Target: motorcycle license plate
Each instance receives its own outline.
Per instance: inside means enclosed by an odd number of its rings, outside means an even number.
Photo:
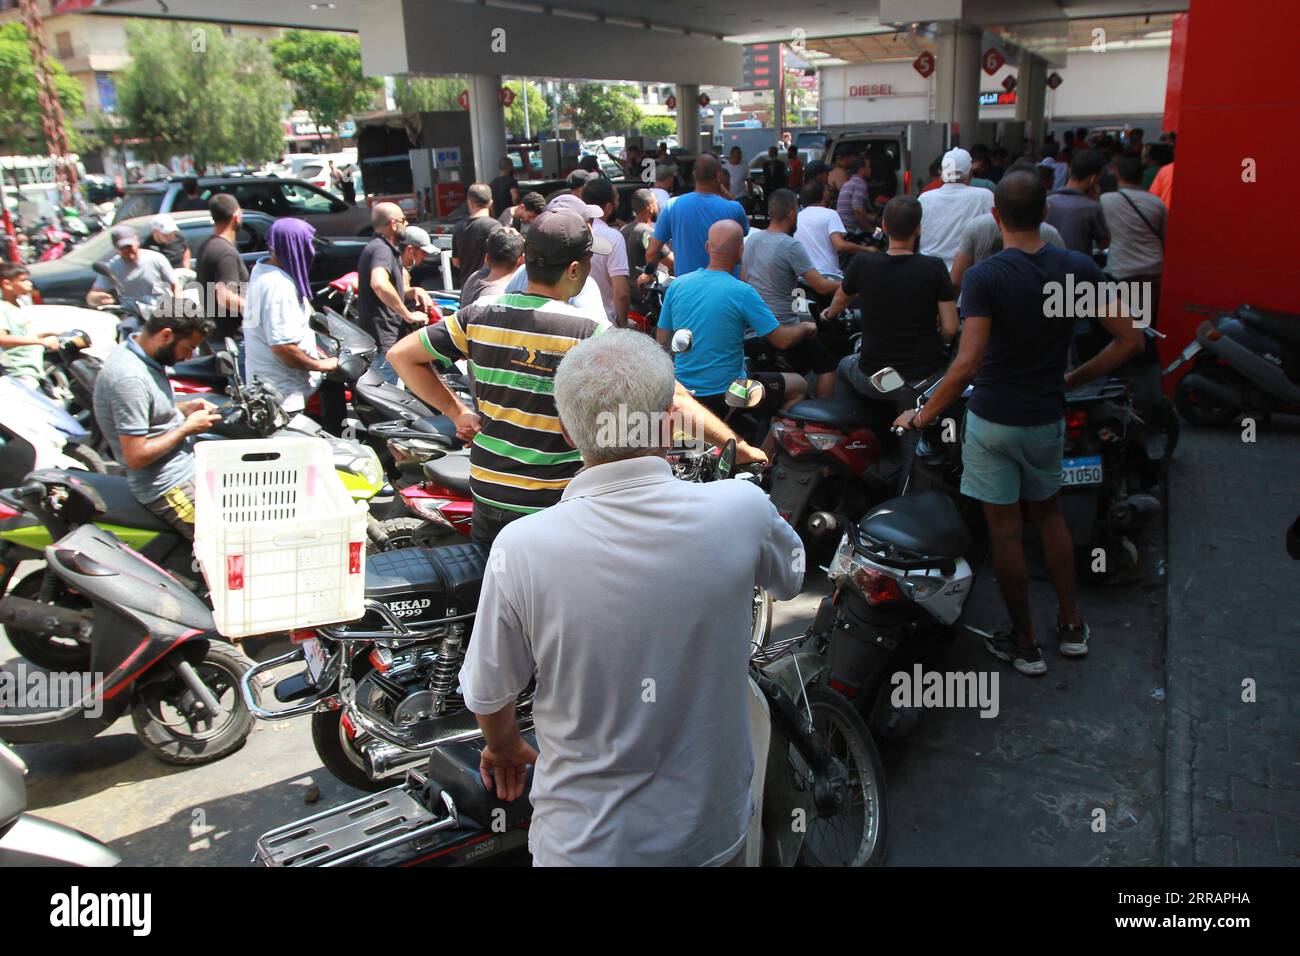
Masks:
[[[1103,468],[1101,456],[1088,456],[1076,458],[1065,458],[1062,462],[1062,487],[1074,487],[1101,484],[1103,480]]]
[[[302,642],[302,647],[308,668],[308,675],[311,683],[316,686],[327,662],[326,654],[318,639],[311,638]]]

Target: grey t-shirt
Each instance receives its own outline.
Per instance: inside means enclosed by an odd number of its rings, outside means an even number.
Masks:
[[[964,229],[959,241],[958,254],[968,254],[977,263],[1002,250],[1003,246],[1000,228],[991,213],[981,215],[970,221]],[[1044,242],[1063,248],[1065,244],[1058,230],[1049,223],[1044,222],[1040,226],[1040,237]]]
[[[791,235],[764,230],[746,240],[743,256],[743,265],[748,282],[757,290],[777,320],[784,325],[800,321],[792,309],[799,277],[815,267],[804,245]]]
[[[152,305],[158,296],[167,293],[176,281],[172,266],[166,257],[161,253],[142,248],[134,265],[128,264],[119,254],[108,262],[109,269],[122,285],[125,298],[124,307],[142,301],[147,305]],[[107,276],[97,275],[93,288],[113,292],[113,285]]]
[[[1049,194],[1046,220],[1057,228],[1065,242],[1066,247],[1090,256],[1095,246],[1100,247],[1105,244],[1106,228],[1101,203],[1068,187]]]
[[[115,349],[104,363],[96,381],[93,402],[95,417],[118,462],[125,464],[120,435],[155,437],[180,426],[186,418],[177,407],[164,366],[147,356],[131,337]],[[191,478],[196,470],[191,438],[187,438],[173,450],[142,469],[129,469],[126,473],[129,488],[142,505],[155,501],[175,486]]]
[[[1100,200],[1111,239],[1108,254],[1106,272],[1118,279],[1155,274],[1162,272],[1163,256],[1162,240],[1165,232],[1167,211],[1162,199],[1145,190],[1127,187],[1103,195]]]

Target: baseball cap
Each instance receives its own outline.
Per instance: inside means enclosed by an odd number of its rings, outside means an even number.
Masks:
[[[118,225],[111,228],[111,236],[114,247],[120,247],[133,245],[138,246],[140,243],[139,237],[131,227],[124,225]]]
[[[585,203],[580,197],[570,194],[562,194],[552,198],[547,204],[546,211],[568,211],[577,214],[586,222],[604,218],[604,212],[600,207]],[[612,249],[612,244],[597,236],[594,251],[598,254],[608,254]]]
[[[578,188],[585,184],[592,174],[585,170],[581,169],[576,169],[567,176],[566,181],[567,186],[571,189]]]
[[[402,248],[412,246],[428,254],[438,253],[438,249],[432,242],[429,233],[421,227],[407,225],[400,244]]]
[[[972,165],[972,159],[970,153],[966,150],[959,147],[952,149],[945,153],[941,161],[941,168],[943,182],[958,182],[970,172]]]
[[[173,234],[178,232],[178,227],[172,216],[165,214],[157,214],[151,220],[151,229],[166,234]]]
[[[536,217],[530,225],[525,240],[525,258],[527,263],[554,266],[580,260],[590,252],[595,253],[609,252],[612,248],[609,243],[595,237],[581,215],[568,209],[560,208],[554,209],[548,208]]]

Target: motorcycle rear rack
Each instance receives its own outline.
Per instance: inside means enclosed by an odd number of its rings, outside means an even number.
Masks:
[[[409,845],[414,850],[422,849],[438,832],[460,828],[461,824],[455,803],[445,790],[440,793],[443,815],[436,815],[412,795],[426,782],[421,774],[410,770],[405,785],[384,790],[320,812],[266,832],[257,841],[253,861],[268,867],[334,867],[364,862],[390,850]]]

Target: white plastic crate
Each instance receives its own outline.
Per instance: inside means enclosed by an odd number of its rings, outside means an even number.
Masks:
[[[215,626],[225,636],[238,637],[353,620],[363,616],[367,506],[353,501],[335,471],[329,444],[320,438],[288,436],[254,440],[198,442],[196,447],[195,552],[211,593]]]

